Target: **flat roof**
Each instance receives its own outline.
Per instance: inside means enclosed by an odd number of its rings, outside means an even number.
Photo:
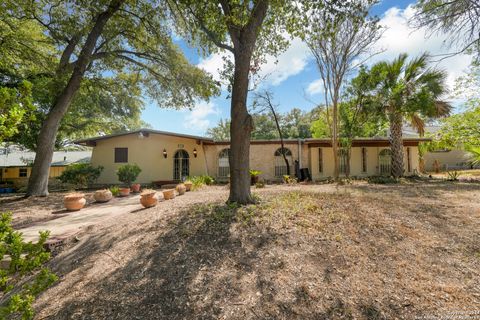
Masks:
[[[52,158],[51,167],[61,166],[65,166],[74,163],[89,163],[91,158],[91,151],[55,151]],[[29,151],[13,151],[0,154],[0,167],[25,167],[29,166],[33,163],[35,156],[35,152]]]

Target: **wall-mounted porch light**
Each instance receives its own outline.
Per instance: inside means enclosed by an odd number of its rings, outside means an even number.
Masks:
[[[167,158],[167,152],[165,148],[163,150],[163,154],[164,158]]]
[[[196,159],[197,155],[197,152],[196,148],[195,149],[194,147],[193,154]]]

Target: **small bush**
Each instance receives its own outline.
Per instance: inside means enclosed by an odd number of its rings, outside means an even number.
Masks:
[[[458,181],[460,176],[460,173],[457,171],[451,171],[447,172],[447,180],[450,181]]]
[[[50,258],[50,254],[45,251],[44,245],[50,232],[45,231],[40,233],[40,240],[36,243],[26,243],[23,239],[22,234],[14,230],[11,225],[12,217],[11,213],[0,213],[0,259],[4,260],[8,257],[10,260],[9,265],[0,269],[0,293],[1,291],[0,319],[6,319],[12,317],[26,319],[32,319],[34,315],[34,311],[32,305],[36,297],[54,283],[59,278],[47,268],[43,266]]]
[[[297,179],[289,175],[284,175],[283,178],[283,182],[286,184],[295,184],[297,183]]]
[[[127,164],[119,167],[117,171],[118,180],[121,182],[125,183],[126,185],[130,187],[132,183],[136,180],[138,176],[141,172],[142,171],[140,167],[136,164]]]
[[[256,177],[262,174],[262,171],[256,170],[249,170],[250,176],[252,177]]]
[[[188,181],[192,183],[192,190],[196,190],[201,188],[206,185],[211,185],[214,183],[214,179],[210,176],[206,175],[200,175],[202,176],[198,176],[188,177],[186,181]]]
[[[117,197],[118,195],[119,197],[120,191],[118,186],[117,186],[111,186],[109,189],[113,196]]]
[[[372,177],[368,177],[368,182],[374,184],[394,184],[399,182],[399,180],[391,176],[370,176]]]
[[[95,167],[90,164],[84,163],[79,163],[70,165],[65,169],[57,179],[61,181],[62,183],[66,183],[74,185],[78,188],[83,187],[83,188],[87,187],[95,182],[99,177],[104,168],[101,166]]]

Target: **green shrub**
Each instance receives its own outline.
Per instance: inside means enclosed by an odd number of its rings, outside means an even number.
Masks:
[[[113,196],[117,197],[118,195],[119,197],[120,191],[118,186],[117,186],[111,186],[109,189]]]
[[[45,231],[40,233],[40,240],[36,243],[28,242],[27,244],[23,239],[22,234],[14,230],[11,225],[12,217],[11,213],[0,213],[0,258],[3,260],[9,259],[8,266],[2,266],[0,269],[0,288],[2,295],[0,309],[0,319],[6,319],[12,317],[26,319],[32,319],[34,315],[34,311],[32,305],[36,297],[54,283],[59,278],[47,268],[43,266],[50,258],[50,254],[45,251],[44,245],[50,232]]]
[[[293,184],[297,183],[297,179],[288,175],[284,175],[283,178],[283,182],[287,184]]]
[[[127,164],[119,167],[117,171],[118,180],[124,183],[128,186],[130,187],[133,182],[135,181],[142,170],[140,168],[137,164]]]
[[[69,165],[61,174],[58,178],[62,183],[67,183],[75,185],[77,187],[87,187],[95,182],[99,177],[104,168],[101,166],[95,167],[90,164],[86,163],[78,163]]]
[[[249,170],[250,176],[252,177],[256,177],[262,174],[262,171],[256,170]]]
[[[214,181],[213,177],[206,175],[201,175],[199,176],[188,177],[187,180],[188,182],[189,180],[192,184],[192,189],[195,190],[199,189],[206,185],[211,185],[215,182]]]

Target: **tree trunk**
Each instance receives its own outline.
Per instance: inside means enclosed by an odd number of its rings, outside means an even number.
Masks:
[[[106,23],[111,17],[120,7],[124,0],[112,0],[107,10],[99,14],[96,18],[95,23],[90,31],[76,62],[71,76],[67,84],[57,98],[45,121],[42,125],[37,142],[37,147],[36,154],[27,190],[27,196],[48,196],[48,184],[49,170],[53,155],[55,142],[59,127],[62,119],[67,111],[74,96],[80,87],[81,83],[97,41],[99,37],[102,33]],[[72,50],[68,46],[65,50]]]
[[[335,95],[333,103],[333,117],[332,122],[333,120],[332,127],[332,146],[334,162],[334,179],[338,181],[339,175],[339,171],[338,150],[338,130],[337,126],[338,122],[338,115],[336,95]]]
[[[391,162],[392,170],[391,175],[397,178],[402,177],[404,172],[403,155],[403,145],[402,132],[403,118],[400,113],[393,113],[389,115],[390,127],[390,142],[392,155]]]
[[[235,55],[235,67],[233,84],[232,88],[231,111],[231,126],[230,130],[231,140],[230,153],[231,151],[230,164],[230,193],[228,202],[234,202],[240,204],[248,204],[254,202],[250,190],[249,156],[250,148],[250,137],[253,126],[252,116],[248,113],[246,104],[247,100],[249,78],[250,58],[247,54],[241,52]]]

